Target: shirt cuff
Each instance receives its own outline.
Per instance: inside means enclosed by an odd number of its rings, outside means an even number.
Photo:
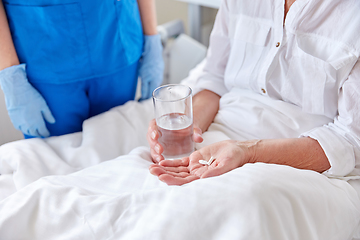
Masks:
[[[211,75],[206,74],[206,76],[201,77],[196,83],[194,86],[193,92],[193,96],[194,95],[203,90],[208,90],[213,92],[219,95],[219,96],[223,96],[224,94],[228,92],[228,90],[224,84],[224,82],[222,81],[220,81],[214,77],[210,76]]]
[[[309,137],[317,140],[320,145],[325,153],[331,166],[331,168],[322,173],[328,177],[343,177],[347,175],[353,171],[355,166],[355,159],[354,146],[345,139],[339,134],[327,126],[322,126],[324,127],[317,128],[302,134],[301,137]]]

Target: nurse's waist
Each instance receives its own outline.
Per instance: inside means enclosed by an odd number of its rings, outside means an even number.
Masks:
[[[121,73],[126,69],[135,64],[137,64],[137,60],[136,62],[128,64],[123,65],[116,68],[104,71],[97,71],[87,74],[82,74],[81,77],[67,78],[62,78],[60,74],[59,77],[55,77],[50,78],[50,79],[43,75],[40,79],[37,75],[35,76],[32,75],[31,72],[32,71],[28,72],[28,76],[29,82],[38,83],[62,84],[84,81],[88,81],[90,80],[97,79],[106,78],[112,75],[116,75]]]

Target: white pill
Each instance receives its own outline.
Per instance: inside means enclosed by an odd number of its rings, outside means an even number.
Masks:
[[[201,164],[210,166],[212,163],[216,158],[212,156],[211,157],[209,160],[210,161],[200,160],[199,161],[200,165]]]
[[[210,166],[215,159],[215,157],[211,156],[211,157],[208,162],[208,166],[209,164]]]
[[[203,160],[199,160],[199,163],[204,165],[208,165],[208,161]]]

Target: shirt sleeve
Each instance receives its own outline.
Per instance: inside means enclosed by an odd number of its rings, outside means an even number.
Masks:
[[[199,92],[203,90],[209,90],[221,96],[229,90],[225,87],[224,78],[225,71],[229,56],[230,50],[230,41],[228,35],[228,31],[229,13],[227,3],[227,1],[222,1],[222,4],[219,9],[210,38],[210,43],[206,59],[206,63],[201,74],[199,76],[193,90],[194,95]]]
[[[358,60],[347,79],[342,86],[339,93],[338,108],[338,114],[334,120],[334,122],[318,128],[316,128],[301,135],[310,137],[318,141],[325,153],[330,163],[331,168],[323,173],[325,175],[329,177],[340,177],[356,175],[360,175],[360,60]]]

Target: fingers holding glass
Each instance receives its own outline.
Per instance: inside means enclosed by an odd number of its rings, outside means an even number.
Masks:
[[[203,141],[202,132],[201,128],[198,127],[194,121],[194,127],[193,132],[194,130],[193,136],[194,142],[197,143],[201,143]]]
[[[154,119],[150,121],[147,134],[147,139],[150,147],[150,151],[152,159],[154,163],[157,163],[164,159],[162,155],[163,149],[163,148],[159,142],[158,140],[160,136],[160,132],[157,129],[155,119]]]

